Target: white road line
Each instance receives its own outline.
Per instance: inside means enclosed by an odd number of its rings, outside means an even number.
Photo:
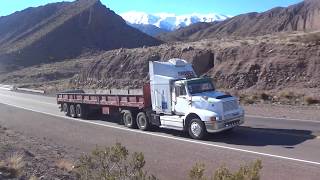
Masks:
[[[36,110],[15,105],[8,103],[2,103],[4,104],[30,111],[61,118],[69,119],[70,120],[84,123],[102,126],[110,128],[118,129],[120,130],[132,132],[151,135],[156,137],[160,137],[168,139],[191,143],[208,146],[218,148],[230,150],[258,155],[263,156],[270,157],[298,162],[315,165],[320,165],[320,162],[311,161],[283,156],[264,153],[248,150],[219,145],[215,144],[212,144],[200,141],[193,140],[176,137],[172,137],[155,133],[142,131],[120,127],[104,124],[99,123],[95,122],[78,119],[68,117],[60,115],[44,112],[43,112]]]
[[[275,119],[280,120],[293,121],[308,122],[316,123],[320,123],[320,120],[316,121],[318,120],[310,120],[296,119],[286,118],[270,117],[262,116],[250,115],[246,115],[246,117],[254,118],[269,119]]]

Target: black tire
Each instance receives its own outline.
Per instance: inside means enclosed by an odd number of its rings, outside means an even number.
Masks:
[[[76,111],[75,109],[76,115],[76,116],[80,118],[85,119],[87,118],[87,111],[83,105],[79,104],[76,105]]]
[[[129,128],[136,128],[136,122],[133,115],[132,115],[131,111],[127,110],[124,110],[122,114],[123,114],[122,116],[122,120],[124,124],[124,126],[128,127]]]
[[[137,125],[140,130],[146,131],[150,129],[150,124],[146,115],[144,112],[141,112],[137,114],[137,118],[136,119]]]
[[[62,105],[62,109],[65,115],[66,116],[70,116],[70,114],[69,107],[67,103],[65,103]]]
[[[71,113],[69,113],[71,117],[76,118],[77,116],[76,117],[76,112],[75,105],[71,104],[69,108],[69,112]]]
[[[205,137],[207,133],[206,128],[203,122],[199,119],[192,119],[189,124],[188,129],[189,135],[194,139],[199,139],[197,140],[204,139],[204,137]]]

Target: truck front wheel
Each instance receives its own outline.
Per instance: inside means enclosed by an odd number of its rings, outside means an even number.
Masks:
[[[190,136],[194,139],[203,139],[205,136],[207,132],[204,124],[200,119],[192,119],[189,124],[188,131]]]
[[[139,112],[136,119],[137,121],[137,125],[140,130],[147,131],[149,129],[150,125],[146,115],[144,112],[140,112],[140,114]]]
[[[122,115],[123,119],[123,122],[126,127],[130,128],[134,128],[136,127],[136,123],[131,112],[127,110],[126,110],[124,111],[123,112],[123,117]]]

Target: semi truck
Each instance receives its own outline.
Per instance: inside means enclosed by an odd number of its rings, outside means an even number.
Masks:
[[[156,127],[185,131],[194,139],[203,139],[209,133],[216,133],[230,130],[244,123],[244,111],[236,97],[227,94],[216,90],[212,80],[207,77],[198,77],[195,72],[191,64],[185,60],[179,59],[171,59],[166,62],[154,61],[149,63],[149,71],[150,81],[143,86],[140,90],[134,89],[115,89],[93,92],[86,92],[82,90],[58,93],[57,96],[57,101],[61,110],[66,115],[75,118],[79,118],[86,119],[91,112],[100,112],[105,115],[110,115],[120,120],[118,122],[129,128],[137,128],[143,131]]]

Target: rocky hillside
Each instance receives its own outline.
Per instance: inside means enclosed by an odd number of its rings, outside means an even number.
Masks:
[[[249,89],[266,90],[281,89],[290,87],[309,88],[320,88],[320,64],[319,60],[320,52],[320,36],[317,42],[302,42],[299,35],[293,35],[286,38],[278,37],[260,37],[253,39],[246,39],[240,40],[232,39],[203,41],[186,44],[176,44],[172,46],[165,45],[153,48],[111,51],[102,54],[94,58],[88,67],[84,68],[80,74],[74,80],[78,87],[82,86],[95,88],[112,87],[141,87],[143,83],[148,82],[148,61],[165,60],[176,57],[185,59],[192,63],[198,75],[206,74],[214,78],[218,88],[243,90],[241,89]],[[315,36],[313,34],[307,36]]]
[[[149,61],[164,61],[176,57],[185,59],[193,63],[196,71],[199,75],[206,73],[213,67],[214,59],[214,55],[210,50],[194,49],[191,47],[176,47],[164,45],[163,46],[157,47],[133,49],[123,49],[106,52],[94,58],[87,67],[83,68],[79,74],[73,78],[72,83],[75,87],[94,88],[141,88],[148,80],[149,66],[148,68]]]
[[[101,4],[99,0],[78,0],[71,3],[56,3],[34,8],[30,8],[4,17],[0,17],[0,73],[12,70],[20,67],[52,62],[73,58],[86,51],[90,51],[109,50],[119,48],[132,48],[146,46],[159,45],[161,42],[127,25],[123,19],[112,11]]]
[[[159,38],[166,41],[187,40],[195,41],[197,40],[209,38],[215,38],[229,36],[253,36],[269,34],[280,32],[305,31],[315,31],[320,30],[320,0],[306,0],[301,3],[284,8],[278,7],[262,13],[253,13],[243,14],[226,20],[222,22],[216,23],[200,28],[196,31],[189,32],[190,27],[180,29],[174,32],[160,35]]]
[[[121,49],[104,52],[93,55],[89,55],[70,61],[31,67],[10,73],[4,76],[0,76],[0,83],[6,84],[9,83],[26,84],[36,87],[53,90],[64,90],[70,88],[140,88],[144,83],[148,82],[148,61],[165,60],[176,57],[185,59],[192,63],[199,75],[207,74],[213,78],[218,88],[240,90],[273,90],[277,91],[293,87],[296,91],[306,89],[307,92],[312,89],[320,89],[320,64],[319,60],[320,52],[320,33],[303,33],[301,34],[283,34],[275,36],[262,36],[238,39],[234,38],[220,39],[212,39],[189,43],[178,43],[166,44],[154,47],[130,49]]]

